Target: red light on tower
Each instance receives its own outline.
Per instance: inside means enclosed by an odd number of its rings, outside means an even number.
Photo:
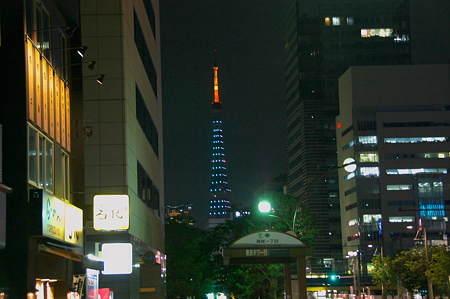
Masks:
[[[337,124],[337,128],[341,128],[342,126],[342,125],[339,121]]]

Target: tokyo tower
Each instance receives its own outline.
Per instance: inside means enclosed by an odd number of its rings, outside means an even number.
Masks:
[[[213,68],[214,74],[214,99],[212,103],[212,145],[211,168],[210,204],[209,213],[209,227],[212,228],[228,219],[231,219],[230,210],[230,193],[231,191],[228,186],[226,170],[226,161],[223,135],[222,108],[222,104],[219,98],[218,75],[218,67],[215,60]]]

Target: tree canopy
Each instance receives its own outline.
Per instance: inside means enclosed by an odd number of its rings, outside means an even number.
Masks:
[[[268,214],[261,214],[256,208],[256,203],[253,208],[240,209],[250,213],[244,213],[242,217],[227,221],[209,230],[203,230],[191,226],[188,221],[166,220],[167,281],[167,298],[185,298],[190,297],[203,298],[204,294],[211,292],[231,293],[237,298],[282,298],[284,283],[283,265],[224,265],[221,250],[236,240],[246,235],[257,231],[268,230],[285,232],[294,231],[299,239],[306,244],[311,244],[318,232],[314,227],[314,220],[307,208],[302,202],[295,198],[281,194],[279,195],[271,195],[269,199],[273,208]]]

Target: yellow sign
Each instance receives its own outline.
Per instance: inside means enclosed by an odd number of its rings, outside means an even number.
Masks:
[[[81,246],[83,245],[83,211],[79,208],[70,204],[66,203],[65,206],[65,236],[64,241],[70,243],[75,244]]]
[[[127,230],[129,227],[129,199],[128,195],[95,195],[94,198],[94,230]]]
[[[46,192],[43,192],[43,204],[42,234],[45,236],[61,240],[64,240],[64,219],[65,211],[64,202],[61,200]]]
[[[81,209],[62,200],[43,190],[42,191],[42,235],[48,237],[56,239],[79,246],[83,246],[83,212]]]

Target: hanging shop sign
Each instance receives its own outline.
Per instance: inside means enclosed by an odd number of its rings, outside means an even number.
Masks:
[[[125,230],[129,229],[129,195],[95,195],[94,198],[94,219],[93,224],[95,230]]]
[[[35,234],[40,235],[75,245],[79,246],[83,246],[83,211],[79,208],[63,200],[58,198],[42,189],[31,190],[31,205],[34,213],[38,213],[42,216],[33,218],[38,220],[32,224],[35,231]]]

